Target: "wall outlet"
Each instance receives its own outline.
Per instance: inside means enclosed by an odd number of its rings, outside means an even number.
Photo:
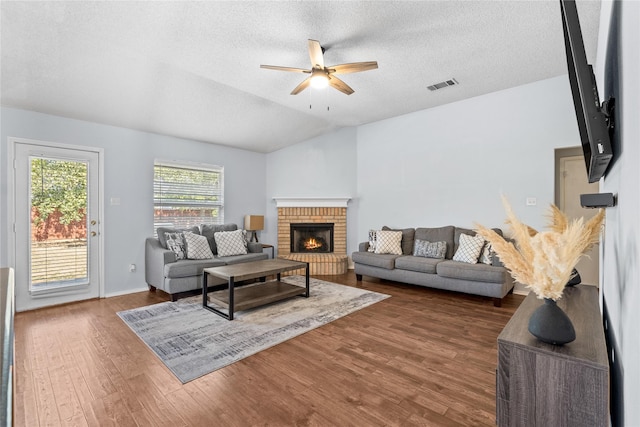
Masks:
[[[131,272],[135,272],[137,267],[136,268],[136,264],[130,264],[129,267],[129,271]]]
[[[534,197],[527,197],[526,200],[526,206],[536,206],[537,204],[537,199]]]

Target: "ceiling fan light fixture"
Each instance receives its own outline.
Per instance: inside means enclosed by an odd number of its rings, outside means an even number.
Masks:
[[[322,89],[327,87],[329,82],[329,78],[326,72],[314,70],[310,79],[310,82],[311,86],[317,89]]]

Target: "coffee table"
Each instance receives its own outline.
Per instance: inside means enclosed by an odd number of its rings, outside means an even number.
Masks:
[[[235,311],[240,311],[264,305],[273,302],[299,295],[309,298],[309,263],[280,259],[268,259],[264,260],[207,268],[203,269],[203,307],[219,315],[228,320],[233,320]],[[306,287],[297,286],[281,281],[281,273],[300,269],[305,267],[305,279]],[[208,292],[208,275],[227,280],[228,288],[220,291]],[[260,278],[261,282],[236,288],[235,284],[240,281],[246,280]],[[227,313],[208,304],[210,300],[225,308]],[[265,281],[266,276],[276,275],[276,280]]]

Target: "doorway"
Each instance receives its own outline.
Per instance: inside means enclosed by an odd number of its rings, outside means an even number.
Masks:
[[[555,205],[571,219],[584,217],[586,221],[596,215],[599,210],[583,208],[580,203],[580,194],[599,193],[599,183],[589,183],[586,170],[585,163],[581,147],[556,149],[555,156]],[[596,244],[579,262],[576,267],[584,284],[599,286],[599,244]]]
[[[27,140],[13,139],[9,141],[13,154],[13,181],[12,185],[14,206],[13,216],[14,236],[12,247],[13,263],[15,267],[15,292],[16,310],[21,311],[98,297],[102,296],[102,239],[100,231],[102,174],[102,152],[98,149]]]

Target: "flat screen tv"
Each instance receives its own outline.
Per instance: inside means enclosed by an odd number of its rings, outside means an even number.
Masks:
[[[587,62],[575,0],[560,0],[561,11],[568,69],[570,83],[588,178],[590,183],[599,181],[605,174],[613,154],[610,141],[608,116],[601,106],[592,67]],[[609,107],[613,107],[611,101]]]

